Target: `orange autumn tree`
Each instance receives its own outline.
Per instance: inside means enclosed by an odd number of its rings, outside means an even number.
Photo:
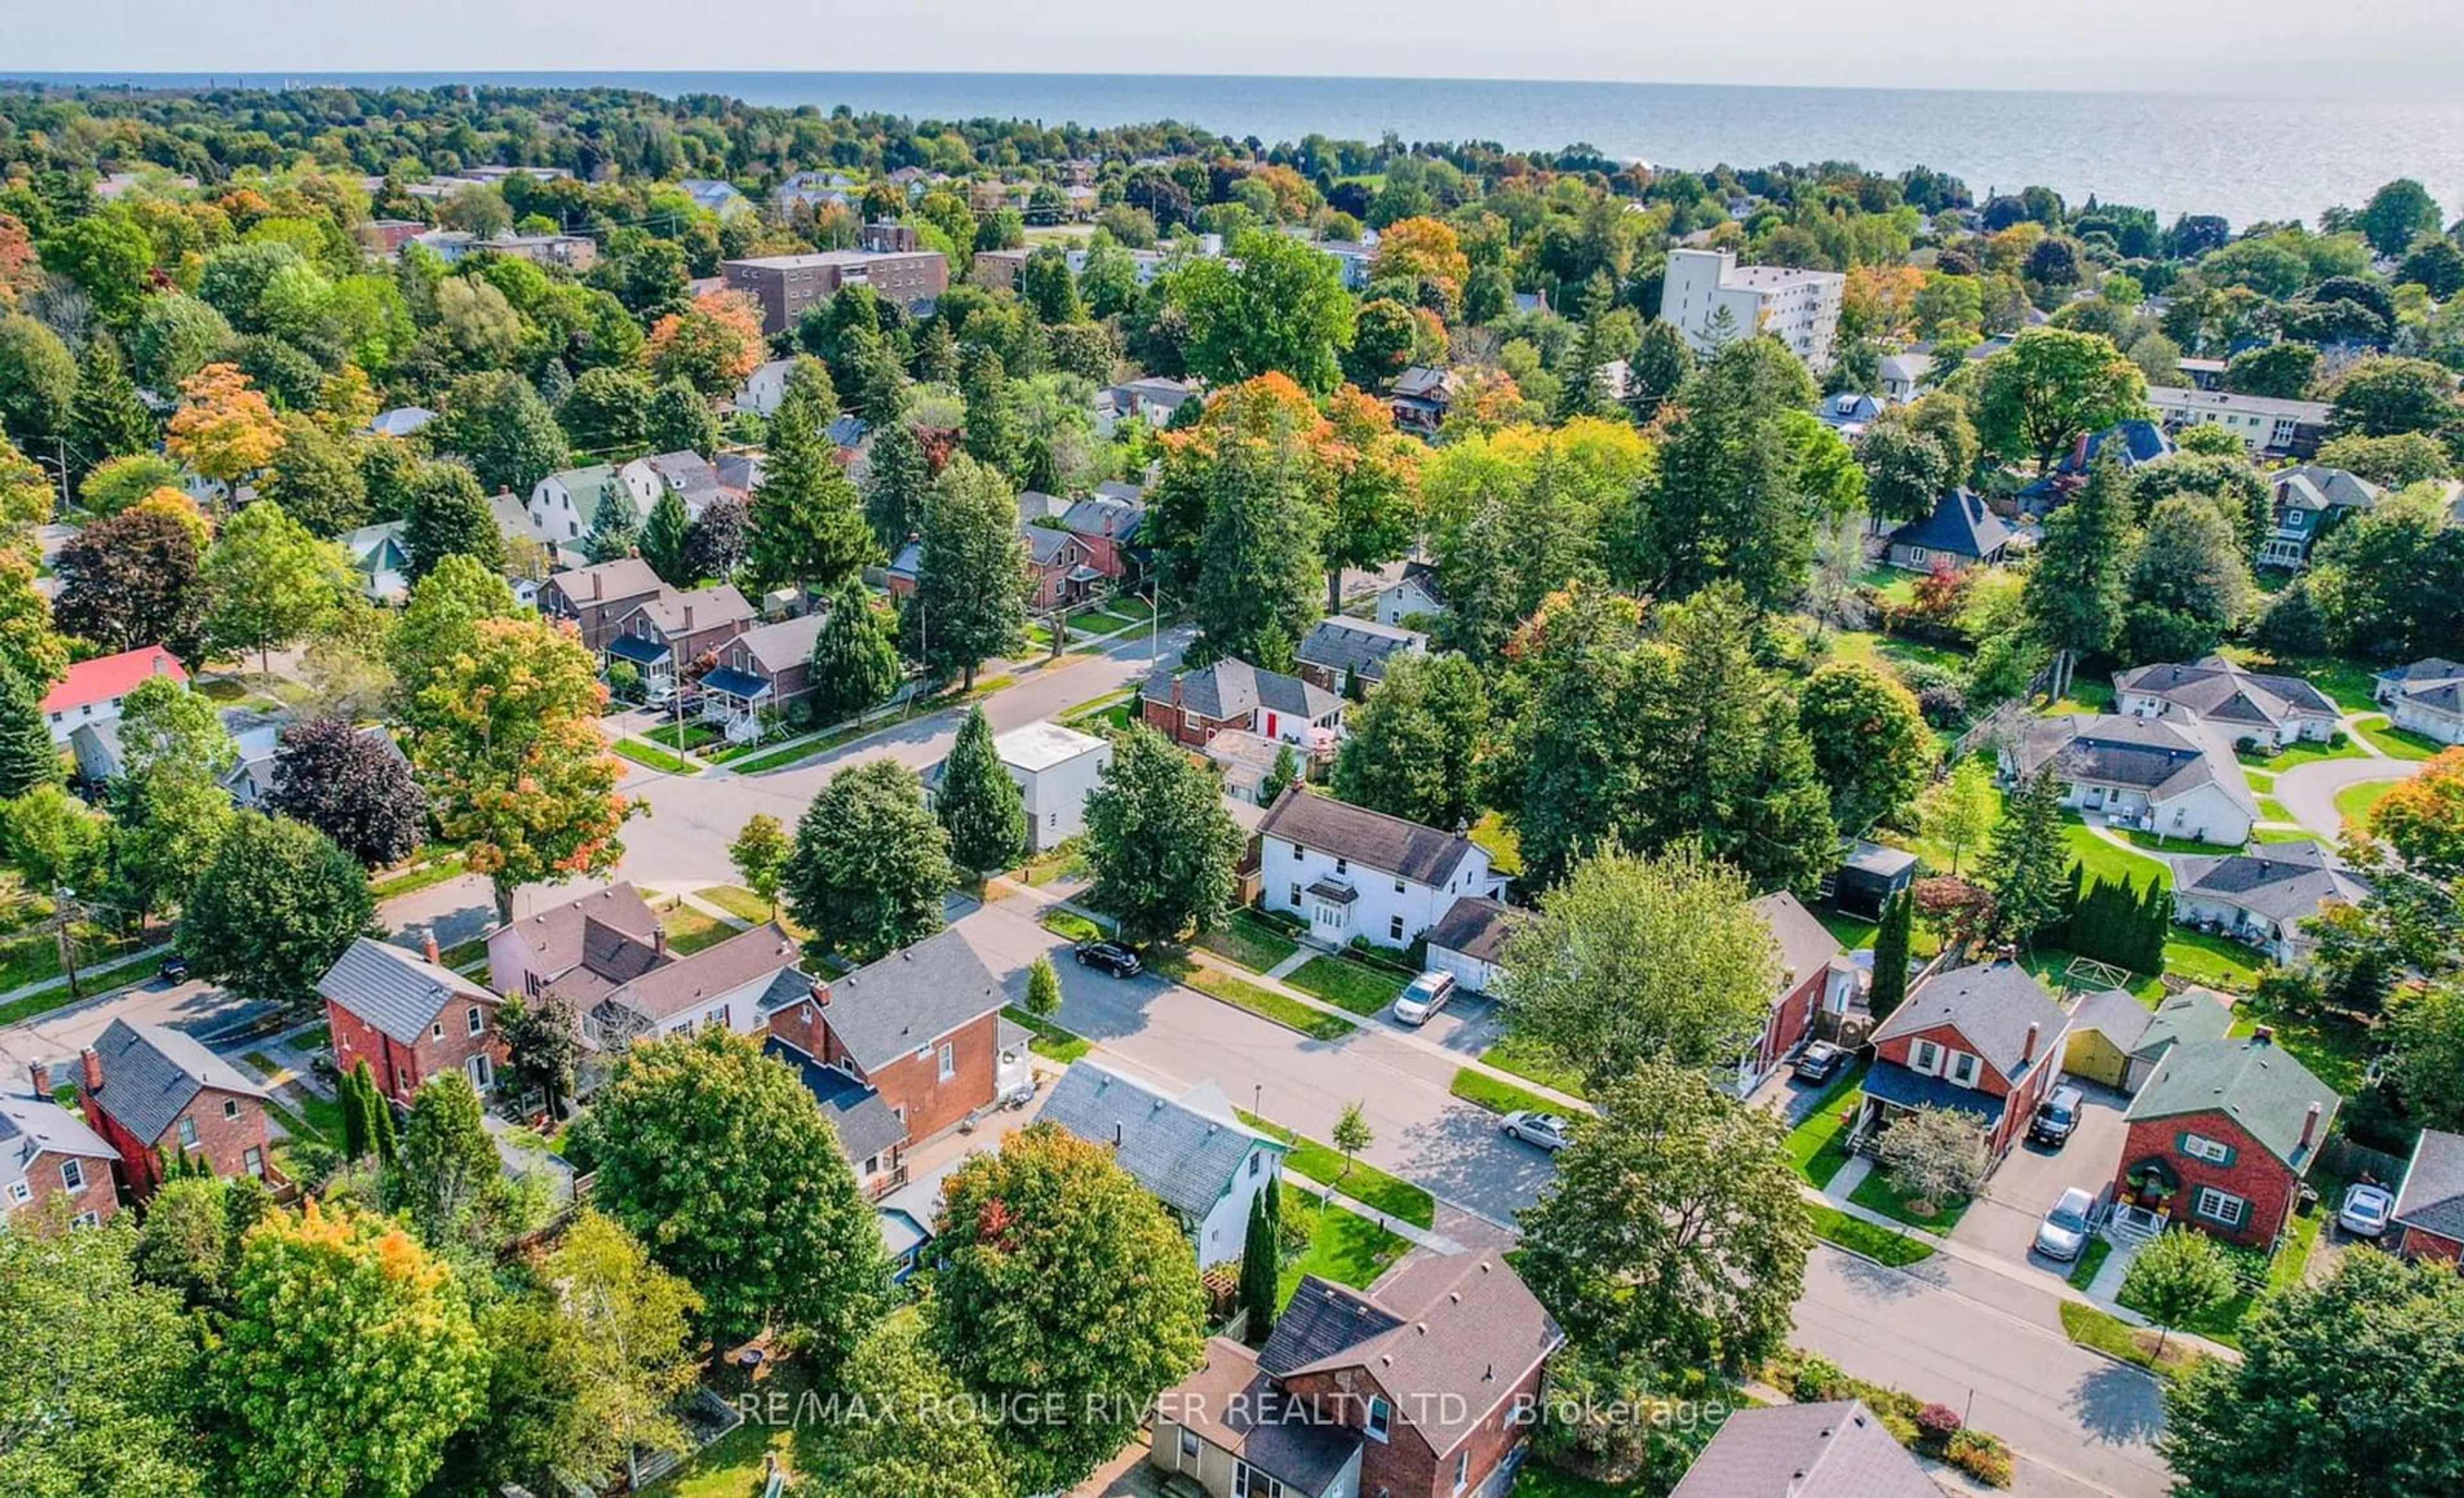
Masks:
[[[1882,266],[1854,266],[1848,271],[1843,295],[1843,313],[1856,319],[1867,336],[1892,338],[1906,336],[1913,321],[1916,295],[1925,285],[1925,273],[1911,265],[1901,264]]]
[[[1455,229],[1435,218],[1418,217],[1399,220],[1380,232],[1372,273],[1377,278],[1397,277],[1430,282],[1442,288],[1450,301],[1459,296],[1471,268]]]
[[[286,434],[268,402],[234,364],[218,363],[206,365],[181,385],[181,404],[166,425],[165,452],[199,474],[229,487],[264,467],[282,448]]]
[[[733,392],[759,363],[765,348],[759,304],[742,292],[721,290],[700,294],[687,310],[663,316],[651,329],[645,346],[646,363],[658,381],[682,380],[703,395],[714,397]]]
[[[2429,760],[2409,778],[2390,787],[2362,818],[2359,841],[2365,847],[2384,844],[2415,871],[2439,880],[2464,876],[2464,746],[2447,748]]]

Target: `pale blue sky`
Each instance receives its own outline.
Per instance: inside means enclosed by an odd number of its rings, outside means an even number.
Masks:
[[[2453,0],[1756,0],[1745,5],[1695,0],[1242,0],[1236,4],[1023,4],[1016,0],[901,0],[861,7],[810,0],[425,0],[409,5],[327,0],[0,0],[0,72],[178,71],[297,72],[577,69],[1112,72],[1513,77],[1867,86],[2452,95],[2464,44],[2464,7]]]

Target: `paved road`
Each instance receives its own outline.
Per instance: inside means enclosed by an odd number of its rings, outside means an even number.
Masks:
[[[2338,793],[2355,784],[2406,779],[2420,767],[2417,762],[2372,757],[2312,760],[2278,773],[2274,783],[2274,794],[2296,822],[2332,843],[2341,837],[2343,818],[2334,804]]]
[[[191,1032],[211,1030],[256,1006],[235,999],[218,987],[194,979],[173,985],[150,979],[0,1028],[0,1085],[17,1090],[33,1061],[51,1063],[57,1081],[73,1080],[74,1058],[116,1020],[165,1024]]]
[[[2152,1446],[2163,1423],[2161,1398],[2151,1377],[2071,1344],[2060,1331],[2057,1296],[1940,1255],[1907,1270],[1886,1268],[1829,1247],[1818,1245],[1808,1267],[1806,1292],[1796,1307],[1794,1344],[1828,1356],[1852,1375],[1892,1385],[1960,1410],[1969,1421],[2004,1438],[2018,1455],[2016,1491],[2026,1498],[2112,1494],[2124,1498],[2163,1498],[2173,1482]]]

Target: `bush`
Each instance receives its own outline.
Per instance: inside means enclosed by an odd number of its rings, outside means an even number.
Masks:
[[[1915,1420],[1919,1444],[1927,1451],[1939,1454],[1944,1450],[1952,1438],[1961,1431],[1963,1423],[1957,1411],[1938,1402],[1923,1405]]]
[[[1965,690],[1952,682],[1928,687],[1919,694],[1918,700],[1921,715],[1929,726],[1944,729],[1955,728],[1964,724],[1969,716]]]
[[[1950,1465],[1978,1481],[1996,1488],[2008,1488],[2013,1481],[2013,1462],[2007,1446],[1996,1437],[1972,1429],[1961,1429],[1949,1438],[1945,1454]]]
[[[1825,1402],[1844,1397],[1848,1378],[1836,1363],[1818,1355],[1806,1355],[1796,1366],[1793,1381],[1788,1386],[1793,1399],[1798,1402]]]

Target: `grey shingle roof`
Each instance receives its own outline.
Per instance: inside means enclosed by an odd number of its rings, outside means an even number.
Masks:
[[[1049,526],[1029,524],[1022,527],[1020,533],[1024,542],[1030,561],[1037,565],[1049,565],[1083,551],[1083,541],[1069,531]]]
[[[1237,1341],[1218,1336],[1208,1342],[1205,1362],[1197,1373],[1160,1397],[1156,1414],[1299,1493],[1324,1493],[1350,1462],[1365,1438],[1348,1426],[1313,1419],[1306,1406],[1287,1403],[1272,1377],[1259,1367],[1258,1355]]]
[[[758,981],[766,982],[782,971],[796,971],[801,958],[798,944],[775,920],[743,931],[688,956],[666,958],[614,989],[605,1002],[620,1004],[654,1022],[668,1019],[701,1003]]]
[[[106,1159],[115,1158],[117,1152],[76,1114],[48,1097],[35,1097],[29,1093],[0,1092],[0,1183],[22,1178],[26,1164],[44,1152]]]
[[[861,1166],[866,1159],[883,1154],[908,1136],[906,1127],[877,1090],[834,1067],[822,1065],[809,1055],[775,1035],[764,1039],[763,1053],[793,1068],[834,1130],[842,1151],[852,1165]]]
[[[2118,691],[2153,695],[2203,716],[2231,722],[2280,724],[2297,716],[2339,717],[2338,707],[2313,685],[2296,676],[2250,672],[2223,657],[2211,655],[2190,664],[2154,663],[2120,672],[2115,678]]]
[[[317,993],[398,1041],[412,1045],[426,1037],[438,1015],[457,997],[468,1002],[495,1003],[496,997],[485,987],[401,948],[362,936],[354,939],[317,982]]]
[[[2418,1138],[2392,1212],[2394,1221],[2453,1241],[2464,1244],[2464,1135],[2434,1130],[2424,1130]]]
[[[147,1143],[157,1142],[204,1089],[212,1088],[261,1099],[268,1095],[258,1083],[190,1037],[164,1026],[115,1020],[92,1046],[101,1063],[103,1085],[99,1096],[101,1105],[115,1119]]]
[[[892,1063],[1004,1003],[1003,990],[958,932],[951,928],[826,983],[828,999],[822,1017],[860,1068],[869,1072]]]
[[[2103,1034],[2114,1046],[2126,1054],[2135,1052],[2154,1018],[2153,1013],[2134,995],[2123,989],[2109,989],[2086,995],[2079,1000],[2071,1012],[2070,1026],[2073,1034],[2093,1031]]]
[[[665,586],[647,563],[636,558],[627,558],[554,574],[547,582],[576,606],[607,603],[657,594]]]
[[[774,675],[808,662],[826,613],[818,609],[802,616],[759,627],[739,637],[734,644],[742,647],[764,670]]]
[[[2258,810],[2247,779],[2230,754],[2195,724],[2112,715],[2076,715],[2028,720],[2013,756],[2022,773],[2033,773],[2050,760],[2060,777],[2135,787],[2161,801],[2183,794],[2199,785],[2212,783],[2254,818]]]
[[[2131,1121],[2221,1112],[2298,1174],[2307,1170],[2318,1147],[2326,1139],[2342,1098],[2290,1055],[2268,1041],[2252,1037],[2177,1044],[2168,1050],[2159,1068],[2136,1096],[2126,1116]],[[2300,1140],[2309,1107],[2320,1108],[2320,1117],[2307,1145]]]
[[[1283,1153],[1285,1145],[1243,1125],[1210,1088],[1177,1098],[1146,1082],[1083,1058],[1066,1070],[1052,1088],[1039,1116],[1090,1142],[1115,1147],[1114,1159],[1153,1194],[1192,1223],[1201,1219],[1235,1184],[1243,1161],[1257,1146]]]
[[[1341,708],[1341,698],[1300,678],[1258,668],[1236,658],[1227,658],[1174,675],[1170,671],[1157,671],[1142,685],[1143,699],[1170,703],[1176,678],[1180,687],[1183,709],[1213,720],[1245,716],[1259,708],[1313,721]]]
[[[2233,1021],[2232,1000],[2208,987],[2191,987],[2163,998],[2130,1053],[2139,1058],[2153,1059],[2175,1044],[2219,1041],[2225,1037]]]
[[[1888,537],[1890,545],[1922,547],[1929,551],[1979,559],[1991,558],[2010,543],[2011,528],[1971,491],[1961,489],[1942,495],[1930,515],[1899,527]]]
[[[1781,891],[1755,898],[1750,904],[1772,936],[1783,977],[1774,997],[1775,1002],[1843,954],[1837,938],[1789,892]]]
[[[1335,617],[1319,620],[1294,651],[1298,660],[1331,671],[1352,672],[1369,680],[1382,679],[1387,660],[1397,653],[1425,651],[1427,637],[1420,632],[1370,620]]]
[[[1349,862],[1443,890],[1475,846],[1466,839],[1419,824],[1354,805],[1294,785],[1278,800],[1262,824],[1261,834],[1345,859]]]
[[[1100,495],[1071,503],[1061,518],[1064,525],[1071,532],[1083,536],[1102,537],[1125,541],[1135,538],[1145,516],[1144,506],[1130,499]]]
[[[1940,1491],[1917,1462],[1860,1402],[1853,1399],[1821,1403],[1778,1405],[1734,1411],[1696,1459],[1669,1498],[1940,1498]]]
[[[641,604],[633,612],[647,617],[662,635],[672,639],[755,619],[757,611],[733,584],[721,584],[682,593],[663,587],[658,594]]]
[[[1484,962],[1495,962],[1510,926],[1507,909],[1497,900],[1484,896],[1464,895],[1457,897],[1438,922],[1426,934],[1427,946],[1459,952]]]
[[[2035,979],[2016,963],[1995,962],[1940,972],[1918,986],[1872,1035],[1875,1044],[1941,1025],[1955,1027],[1973,1050],[2015,1086],[2034,1064],[2058,1058],[2068,1018]],[[2028,1047],[2027,1033],[2032,1023],[2038,1031],[2032,1060],[2023,1064],[2021,1057]]]
[[[2313,914],[2328,902],[2359,903],[2371,892],[2369,885],[2330,859],[2319,844],[2299,842],[2260,845],[2262,851],[2243,854],[2189,856],[2175,861],[2177,893],[2223,901],[2282,925]]]

